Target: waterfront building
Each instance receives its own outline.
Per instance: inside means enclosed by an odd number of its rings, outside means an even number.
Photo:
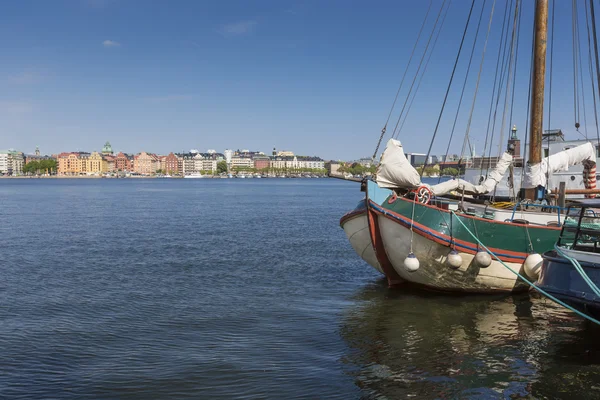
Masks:
[[[325,161],[319,157],[309,156],[275,156],[270,158],[270,168],[275,169],[281,169],[295,171],[299,171],[303,169],[325,169]]]
[[[249,169],[254,167],[254,163],[251,157],[234,155],[231,160],[231,168],[238,169]]]
[[[366,168],[370,168],[373,164],[372,159],[370,158],[365,157],[355,161],[355,162],[361,165]]]
[[[182,173],[183,171],[183,156],[179,154],[176,154],[177,162],[177,173]]]
[[[115,161],[116,157],[113,155],[105,155],[101,158],[103,158],[105,162],[106,171],[103,172],[112,172],[116,171],[116,165]]]
[[[82,169],[86,174],[91,175],[97,175],[101,173],[104,173],[108,171],[108,165],[107,161],[103,158],[101,154],[95,151],[90,154],[82,158],[82,165],[83,165]]]
[[[233,151],[229,149],[226,149],[223,154],[224,154],[225,160],[228,166],[231,164],[232,159],[233,155]]]
[[[20,175],[23,171],[23,167],[25,163],[25,159],[23,153],[17,151],[13,149],[8,150],[0,151],[0,173],[10,175]]]
[[[25,165],[33,161],[37,161],[38,162],[45,160],[54,159],[53,157],[45,155],[41,155],[41,153],[39,149],[40,148],[36,146],[36,148],[34,154],[29,154],[25,155]]]
[[[194,153],[180,154],[176,155],[178,158],[178,164],[180,167],[180,171],[185,175],[189,175],[194,173],[209,172],[215,172],[217,169],[217,163],[225,158],[222,154],[214,152],[215,153]]]
[[[58,175],[78,175],[82,172],[81,169],[80,153],[74,152],[64,152],[57,155],[58,167]]]
[[[216,158],[214,158],[209,159],[203,159],[202,162],[202,171],[210,172],[213,173],[217,171],[217,164],[218,162]]]
[[[117,171],[131,171],[133,170],[133,166],[132,157],[122,152],[120,152],[115,156],[114,163],[114,169]]]
[[[144,152],[142,152],[134,156],[134,162],[133,169],[134,167],[134,172],[143,175],[147,175],[154,174],[160,167],[160,158],[155,154]]]
[[[260,170],[268,169],[270,166],[270,159],[268,156],[262,155],[258,155],[253,158],[254,166],[255,169]]]
[[[181,166],[181,170],[180,168],[179,161],[179,157],[178,157],[172,152],[165,156],[164,157],[164,166],[163,171],[167,171],[168,174],[178,174],[179,172],[183,170],[183,163]],[[182,160],[183,162],[183,158],[182,156]]]
[[[282,170],[286,169],[289,164],[294,162],[293,161],[293,157],[281,156],[272,156],[270,159],[270,168],[273,169],[277,169]]]
[[[294,157],[294,153],[292,151],[288,151],[282,150],[277,152],[277,156],[282,157]]]
[[[101,153],[105,156],[114,154],[112,148],[111,144],[107,141],[103,147]]]
[[[196,167],[196,157],[199,157],[201,162],[201,156],[199,156],[199,154],[197,150],[193,151],[191,151],[188,153],[182,155],[183,161],[183,166],[182,173],[185,175],[189,175],[193,173],[197,172]]]
[[[324,163],[325,164],[324,160],[319,157],[311,156],[296,156],[297,168],[304,169],[325,169]]]
[[[324,164],[325,168],[327,171],[328,175],[340,175],[342,174],[338,171],[342,164],[340,161],[333,161],[333,160]]]

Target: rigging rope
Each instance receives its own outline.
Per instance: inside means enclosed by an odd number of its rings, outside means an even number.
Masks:
[[[596,73],[597,77],[596,82],[598,86],[598,94],[600,97],[600,68],[598,50],[597,32],[596,27],[596,17],[594,8],[594,4],[593,0],[589,0],[590,8],[590,15],[592,23],[592,30],[594,42],[594,52],[596,64]],[[600,135],[598,139],[600,142]],[[593,87],[593,81],[592,84]]]
[[[484,0],[478,22],[473,43],[463,84],[456,113],[452,127],[445,154],[448,154],[453,138],[464,95],[470,71],[475,50],[479,34],[481,24],[486,4],[486,0]],[[438,183],[440,183],[441,179],[441,173],[438,179]]]
[[[508,70],[506,90],[505,98],[505,102],[500,133],[498,160],[500,158],[503,152],[503,141],[506,124],[506,115],[508,111],[509,93],[511,83],[516,80],[516,58],[515,53],[518,41],[516,37],[517,33],[520,0],[516,0],[515,9],[511,42],[510,53],[510,57],[508,63]],[[513,69],[513,59],[515,60]],[[490,164],[489,162],[488,169]]]
[[[420,40],[421,35],[424,28],[434,0],[430,0],[430,3],[416,40],[414,45],[406,67],[392,105],[385,123],[380,137],[372,157],[372,161],[374,161],[383,138],[385,135],[389,121],[395,107],[397,101],[412,60],[415,53],[416,48]]]
[[[517,30],[516,48],[515,53],[515,76],[516,72],[518,60],[520,38],[521,24],[521,16],[523,7],[519,7],[518,23]],[[513,79],[513,84],[511,96],[511,106],[509,118],[510,126],[513,126],[513,117],[514,101],[515,95],[516,79]],[[518,3],[517,6],[518,8]]]
[[[573,57],[573,99],[575,126],[578,132],[580,126],[579,121],[579,112],[580,104],[579,106],[578,85],[578,70],[579,72],[578,63],[579,58],[578,55],[578,26],[577,9],[576,0],[572,0],[572,45],[573,49],[572,53]]]
[[[591,51],[592,45],[591,46],[590,23],[590,19],[588,9],[589,8],[587,3],[585,3],[586,19],[587,36],[588,46],[588,64],[590,76],[592,91],[593,101],[593,105],[597,138],[598,142],[600,142],[600,133],[598,117],[597,106],[596,107],[597,102],[596,100],[597,96],[596,87],[594,83],[593,64]],[[600,93],[597,94],[600,96]]]
[[[459,161],[459,167],[462,159],[464,155],[466,145],[469,145],[470,149],[470,142],[469,137],[470,129],[478,92],[482,71],[485,57],[488,41],[491,29],[493,18],[496,2],[495,0],[492,4],[486,37],[482,53],[474,94],[466,129],[465,133],[465,137],[463,141],[463,146],[461,151],[461,155]]]
[[[534,51],[535,49],[534,44],[534,40],[532,40],[531,53],[531,58],[528,91],[527,107],[526,114],[526,118],[524,148],[525,150],[528,148],[529,130],[529,124],[531,101],[532,84],[533,76],[533,65]],[[523,164],[521,176],[520,187],[523,188],[525,173],[526,164],[528,159],[528,155],[526,150],[524,151],[523,158]],[[535,37],[536,26],[533,23],[532,38]]]
[[[486,251],[495,259],[502,265],[519,278],[532,288],[559,304],[584,318],[589,320],[599,325],[600,325],[600,321],[578,310],[562,301],[557,298],[536,285],[524,276],[509,266],[504,262],[498,258],[498,256],[487,248],[460,219],[457,214],[453,211],[451,211],[452,214],[475,241]]]
[[[554,35],[555,27],[554,29],[555,24],[554,24],[556,9],[555,4],[555,0],[552,0],[552,18],[551,22],[550,49],[549,76],[549,89],[548,112],[548,129],[551,129],[551,116],[552,94],[553,60]]]
[[[437,26],[441,15],[447,0],[444,0],[441,6],[427,43],[422,56],[419,63],[418,67],[413,79],[404,103],[397,121],[392,135],[393,137],[397,137],[397,131],[400,120],[401,119],[407,104],[420,71],[423,64],[423,61],[426,55]],[[452,0],[449,0],[448,5],[449,9]]]
[[[504,29],[508,27],[507,23],[509,19],[509,14],[508,10],[513,7],[507,3],[505,10],[502,28],[501,31],[500,43],[498,48],[498,52],[495,71],[494,76],[494,81],[493,88],[488,116],[488,120],[486,130],[486,134],[482,156],[482,161],[480,171],[480,175],[484,174],[483,173],[483,158],[485,157],[490,131],[490,127],[492,115],[492,111],[493,107],[496,90],[498,82],[499,71],[501,64],[501,57],[504,42],[504,49],[506,46],[505,39],[508,34],[508,32]],[[498,86],[498,91],[502,84],[501,82]]]
[[[472,2],[463,34],[461,40],[458,52],[453,68],[449,83],[446,92],[442,106],[432,138],[428,150],[423,168],[421,169],[420,176],[422,177],[424,171],[432,149],[439,127],[443,113],[448,97],[456,70],[465,39],[469,24],[471,19],[473,8],[474,8],[475,0],[472,0]]]
[[[504,94],[506,100],[508,93],[503,91],[503,81],[504,83],[505,73],[507,82],[510,78],[513,45],[514,35],[511,35],[510,45],[507,51],[508,37],[509,25],[507,25],[506,33],[507,37],[504,44],[503,59],[497,95],[492,125],[492,129],[488,154],[488,159],[486,173],[486,177],[489,173],[489,170],[491,166],[492,151],[497,119],[498,108],[503,94]],[[506,58],[508,53],[510,53],[510,57]],[[512,9],[513,2],[511,1],[511,8]],[[508,84],[507,89],[508,91]]]
[[[416,97],[419,92],[420,87],[427,70],[441,33],[448,13],[449,7],[447,7],[441,22],[440,27],[437,33],[427,60],[422,71],[413,95],[404,114],[404,117],[398,129],[398,136],[399,136],[408,118],[411,109],[413,104]]]

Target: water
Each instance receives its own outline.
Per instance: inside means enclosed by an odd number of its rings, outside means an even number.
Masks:
[[[388,289],[378,275],[355,255],[338,225],[339,216],[354,206],[360,197],[357,183],[320,179],[197,180],[16,180],[0,180],[1,249],[0,312],[0,398],[108,398],[131,399],[164,398],[374,399],[435,398],[600,398],[600,348],[598,331],[547,301],[528,297],[447,297]]]

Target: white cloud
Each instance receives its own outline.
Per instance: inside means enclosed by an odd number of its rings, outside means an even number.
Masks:
[[[248,20],[246,21],[240,21],[240,22],[223,25],[218,31],[221,35],[228,37],[233,36],[238,36],[248,34],[252,32],[255,28],[258,22],[254,20]]]
[[[102,43],[104,47],[117,47],[121,45],[120,43],[115,41],[109,40],[104,40]]]
[[[158,96],[146,97],[145,100],[150,102],[153,103],[162,103],[178,101],[187,100],[193,99],[191,95],[166,95],[164,96]]]

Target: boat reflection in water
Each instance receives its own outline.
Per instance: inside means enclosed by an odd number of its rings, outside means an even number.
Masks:
[[[343,362],[346,366],[346,373],[354,377],[356,384],[363,390],[365,398],[401,399],[409,397],[420,398],[550,398],[600,398],[600,342],[595,339],[600,331],[551,302],[525,295],[510,297],[450,297],[431,294],[391,291],[383,283],[363,289],[357,296],[357,307],[347,312],[343,319],[340,333],[350,348]]]

